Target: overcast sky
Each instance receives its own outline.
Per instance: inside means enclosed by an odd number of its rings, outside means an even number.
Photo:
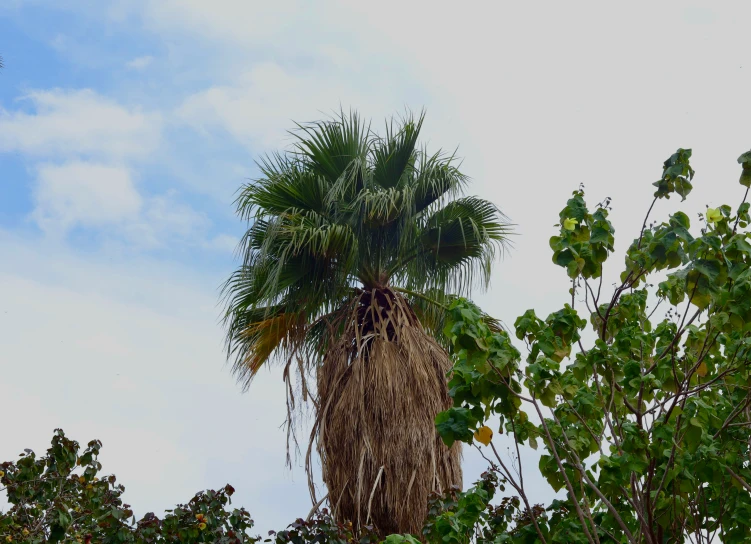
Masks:
[[[233,191],[258,172],[253,162],[264,152],[288,146],[291,122],[316,120],[339,108],[356,108],[379,124],[385,115],[427,109],[423,136],[433,148],[459,149],[464,169],[474,180],[469,192],[491,199],[518,225],[514,247],[497,266],[489,294],[475,297],[485,310],[510,324],[529,307],[544,316],[567,301],[565,272],[551,263],[547,241],[569,194],[583,182],[591,204],[612,196],[618,249],[622,250],[637,234],[663,161],[679,147],[693,148],[697,187],[684,205],[692,218],[707,205],[738,202],[738,155],[751,148],[751,4],[747,2],[324,2],[164,0],[1,0],[0,15],[0,175],[0,460],[12,459],[26,446],[43,453],[56,426],[81,442],[102,439],[104,471],[117,474],[136,513],[160,512],[204,489],[231,482],[237,489],[236,502],[249,509],[260,531],[282,527],[310,510],[303,468],[285,469],[284,395],[279,368],[262,372],[248,393],[242,394],[224,362],[217,289],[235,265],[232,250],[244,227],[233,215]],[[535,472],[535,454],[525,453],[525,467],[537,501],[549,499]],[[471,483],[485,467],[475,452],[465,452],[465,483]],[[657,205],[654,218],[663,218],[680,204],[674,200]],[[623,258],[613,258],[607,277],[618,275]]]

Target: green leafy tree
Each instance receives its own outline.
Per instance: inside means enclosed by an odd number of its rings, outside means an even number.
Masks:
[[[336,519],[351,520],[359,528],[372,523],[380,533],[421,531],[429,492],[461,484],[460,449],[444,446],[433,425],[436,414],[450,406],[445,377],[451,364],[440,342],[446,292],[466,293],[474,283],[487,284],[493,258],[510,233],[510,227],[493,203],[461,195],[468,179],[459,171],[454,156],[428,152],[417,143],[424,117],[388,122],[384,135],[378,135],[354,113],[327,121],[298,126],[291,151],[270,155],[260,163],[261,177],[243,187],[236,204],[240,216],[251,224],[240,245],[242,264],[225,284],[228,351],[238,377],[247,386],[262,366],[275,359],[284,366],[290,418],[296,401],[292,377],[297,372],[300,396],[315,403],[315,420],[307,455],[309,469],[313,443],[317,441],[329,500]],[[312,376],[316,387],[307,385]]]
[[[51,445],[45,456],[38,458],[32,450],[26,448],[17,461],[0,463],[0,490],[5,490],[10,507],[7,512],[0,512],[0,543],[40,544],[50,542],[85,544],[135,543],[142,544],[197,543],[242,544],[260,541],[247,535],[254,523],[245,509],[226,509],[235,490],[229,485],[217,491],[209,490],[198,494],[185,505],[179,505],[160,519],[151,512],[136,522],[132,508],[121,500],[124,489],[112,474],[100,477],[101,465],[98,458],[102,445],[98,440],[91,441],[82,451],[78,443],[66,437],[62,430],[56,430]]]
[[[452,302],[446,332],[453,345],[454,365],[450,388],[455,406],[437,417],[437,426],[448,446],[456,440],[478,444],[499,472],[499,481],[514,490],[527,523],[492,534],[480,542],[601,543],[739,543],[751,541],[751,242],[748,195],[751,178],[751,151],[739,157],[745,194],[736,209],[724,205],[700,215],[698,228],[692,231],[689,217],[678,210],[665,220],[648,224],[654,202],[678,193],[684,200],[692,190],[691,150],[680,149],[666,161],[653,200],[640,231],[627,250],[619,284],[607,296],[601,287],[602,270],[613,250],[614,230],[608,218],[608,201],[589,209],[582,191],[576,191],[560,213],[560,232],[550,239],[554,263],[564,268],[571,281],[570,302],[543,319],[531,309],[515,321],[515,336],[527,346],[526,363],[506,332],[490,330],[477,307],[464,299]],[[545,510],[532,506],[524,482],[523,457],[517,447],[513,466],[495,450],[487,422],[493,413],[501,417],[501,431],[513,437],[515,443],[545,450],[538,467],[553,489],[565,493]],[[582,338],[588,327],[591,343]]]

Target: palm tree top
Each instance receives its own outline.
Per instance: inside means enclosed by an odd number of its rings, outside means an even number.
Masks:
[[[236,201],[237,213],[251,225],[238,246],[242,262],[224,286],[229,355],[235,359],[235,372],[247,383],[273,354],[307,351],[308,355],[320,354],[320,339],[325,323],[357,293],[388,288],[408,293],[416,305],[449,292],[466,295],[474,286],[487,287],[491,263],[506,244],[513,227],[493,203],[473,196],[463,196],[468,178],[460,172],[455,155],[441,152],[429,153],[418,141],[425,114],[387,121],[384,133],[379,135],[354,112],[342,113],[329,120],[297,125],[291,150],[271,154],[259,160],[260,176],[242,187]]]

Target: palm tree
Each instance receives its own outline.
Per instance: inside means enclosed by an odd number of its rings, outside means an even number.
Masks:
[[[468,179],[458,170],[454,156],[428,152],[417,144],[424,115],[387,122],[384,136],[378,136],[354,113],[342,114],[328,121],[297,125],[291,150],[266,156],[259,164],[262,176],[242,188],[236,203],[239,215],[250,223],[239,249],[243,262],[224,285],[228,356],[234,363],[234,372],[246,387],[264,364],[273,360],[283,363],[288,389],[288,413],[295,405],[291,374],[297,374],[300,394],[314,403],[315,418],[306,461],[310,480],[312,445],[317,445],[330,505],[338,519],[373,525],[381,532],[419,532],[424,520],[429,493],[462,484],[459,444],[447,449],[435,432],[434,417],[452,404],[445,384],[451,361],[441,343],[443,301],[447,292],[466,293],[475,284],[487,285],[491,264],[512,228],[492,202],[461,195]],[[306,378],[316,377],[315,394]]]

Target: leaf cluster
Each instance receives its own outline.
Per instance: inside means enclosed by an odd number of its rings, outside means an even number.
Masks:
[[[52,542],[84,544],[95,543],[140,543],[147,544],[208,542],[226,544],[238,544],[259,542],[248,534],[254,523],[245,509],[228,509],[234,489],[229,485],[217,491],[209,490],[199,493],[185,505],[178,505],[160,518],[150,512],[137,521],[130,506],[122,501],[123,487],[113,475],[101,476],[102,467],[98,459],[102,444],[97,440],[92,441],[82,450],[78,443],[66,437],[62,430],[57,429],[45,456],[39,457],[31,450],[25,450],[16,461],[0,463],[0,483],[11,506],[7,512],[0,512],[0,542],[38,544]]]
[[[692,188],[691,150],[680,149],[664,163],[663,172],[640,232],[626,251],[620,282],[607,297],[600,291],[603,268],[613,252],[614,230],[609,221],[607,203],[589,211],[583,190],[576,191],[560,213],[560,233],[550,239],[554,263],[564,268],[571,281],[570,302],[541,320],[531,309],[515,320],[515,336],[528,347],[525,361],[506,335],[486,328],[479,309],[466,299],[455,300],[447,317],[446,334],[453,344],[454,367],[449,387],[456,406],[436,417],[437,428],[447,444],[457,440],[473,443],[477,433],[495,413],[501,416],[501,429],[519,445],[544,448],[538,467],[554,491],[566,492],[555,515],[540,515],[535,520],[535,542],[627,542],[631,543],[694,542],[747,542],[751,537],[748,513],[751,508],[751,260],[748,191],[736,209],[723,205],[702,215],[697,233],[686,214],[678,210],[662,222],[648,223],[654,201],[677,194],[685,200]],[[517,468],[510,470],[496,454],[501,474],[528,506],[521,467],[522,458],[517,447]],[[738,158],[743,170],[739,183],[748,188],[749,152]],[[587,327],[595,340],[587,347],[582,343]],[[664,313],[652,318],[660,304]],[[531,418],[522,408],[531,408]]]

